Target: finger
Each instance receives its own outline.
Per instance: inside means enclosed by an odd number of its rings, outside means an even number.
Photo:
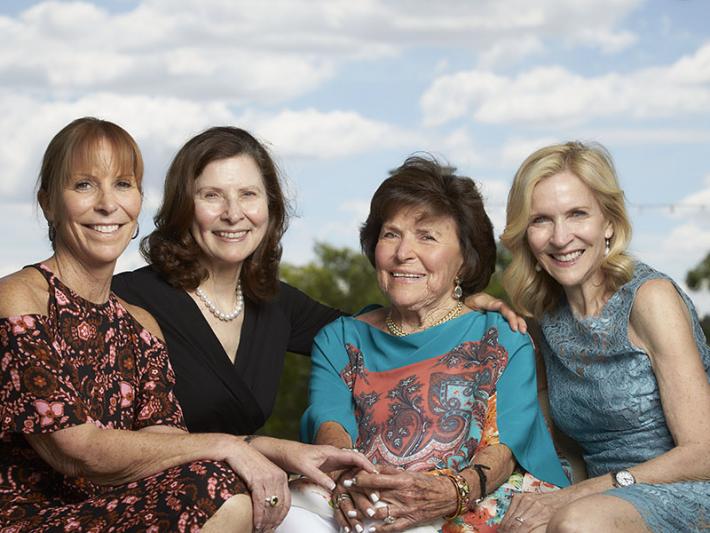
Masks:
[[[364,454],[356,450],[337,450],[344,454],[343,459],[343,465],[348,465],[359,468],[371,473],[377,473],[378,471],[377,467],[371,463]]]
[[[370,474],[365,472],[361,472],[356,475],[353,481],[355,486],[362,490],[370,492],[374,491],[393,490],[405,488],[411,481],[410,476],[400,471],[394,474]]]
[[[336,483],[329,476],[319,469],[311,466],[310,465],[306,466],[304,465],[302,469],[302,474],[315,483],[329,491],[333,491],[336,487]]]
[[[253,522],[255,530],[262,530],[264,522],[264,494],[252,489],[252,502]]]
[[[361,525],[362,515],[359,514],[354,505],[352,499],[348,493],[343,493],[348,495],[348,497],[342,497],[336,500],[337,508],[341,513],[345,521],[349,526],[352,531],[362,531],[362,523]]]
[[[353,491],[348,492],[352,498],[353,504],[355,509],[357,509],[359,516],[366,517],[371,519],[375,516],[375,512],[374,505],[364,493]]]

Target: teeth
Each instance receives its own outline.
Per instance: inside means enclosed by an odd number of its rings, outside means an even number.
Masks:
[[[392,276],[396,278],[410,278],[414,279],[424,277],[420,274],[400,273],[394,272],[393,271]]]
[[[113,224],[109,225],[92,225],[90,226],[92,229],[102,233],[110,233],[114,232],[119,229],[119,225],[118,224]]]
[[[561,254],[553,255],[554,258],[559,261],[564,262],[568,262],[572,261],[578,257],[582,255],[583,251],[576,251],[566,254]]]
[[[234,239],[239,238],[246,234],[247,230],[240,230],[242,231],[230,232],[223,231],[221,232],[215,232],[218,236],[229,239]]]

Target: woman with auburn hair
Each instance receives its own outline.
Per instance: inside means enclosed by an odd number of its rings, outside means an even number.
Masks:
[[[271,415],[287,351],[309,355],[317,331],[344,313],[319,303],[278,278],[282,236],[287,226],[287,203],[282,191],[276,166],[266,148],[246,130],[228,126],[211,128],[190,139],[177,153],[167,173],[163,201],[155,219],[156,229],[143,240],[141,248],[149,266],[114,277],[113,289],[126,300],[147,309],[156,318],[164,334],[177,379],[175,391],[182,406],[189,431],[220,431],[239,435],[255,433]],[[490,310],[501,309],[502,303],[482,293],[466,301],[471,305],[478,303]],[[516,317],[503,307],[503,311],[518,328]]]
[[[517,311],[539,319],[543,336],[541,349],[545,363],[552,417],[556,425],[581,446],[590,479],[551,494],[516,496],[500,528],[505,531],[592,531],[655,532],[707,530],[710,520],[710,353],[691,300],[669,277],[632,258],[626,251],[632,232],[611,157],[602,146],[572,142],[542,148],[527,158],[516,174],[508,199],[506,227],[501,239],[513,256],[502,281]]]
[[[249,439],[225,434],[188,434],[173,391],[174,377],[158,325],[145,310],[125,303],[109,291],[117,259],[137,232],[137,221],[142,201],[143,160],[134,140],[125,130],[110,122],[88,117],[74,120],[53,137],[45,153],[40,173],[37,197],[49,226],[49,236],[54,252],[50,258],[0,279],[0,528],[4,531],[225,531],[250,531],[254,528],[274,529],[290,508],[285,471],[303,472],[327,488],[334,485],[322,470],[352,465],[372,468],[360,454],[331,447],[316,447],[268,438]]]

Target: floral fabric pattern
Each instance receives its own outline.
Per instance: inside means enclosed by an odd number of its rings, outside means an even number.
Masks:
[[[160,425],[185,429],[180,408],[172,392],[174,378],[164,345],[141,326],[112,294],[107,303],[100,305],[86,301],[64,285],[45,266],[38,267],[49,283],[48,315],[26,315],[0,319],[0,527],[4,531],[166,531],[194,531],[230,496],[245,491],[244,485],[229,467],[219,463],[203,462],[181,465],[138,481],[116,486],[100,486],[83,479],[63,476],[46,464],[28,443],[22,434],[44,434],[90,422],[101,428],[131,430]]]

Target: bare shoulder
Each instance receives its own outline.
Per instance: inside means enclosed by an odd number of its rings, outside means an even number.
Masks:
[[[124,299],[118,298],[121,303],[132,316],[137,320],[139,324],[147,330],[154,336],[158,338],[162,341],[164,340],[159,324],[149,312],[141,307],[127,303]]]
[[[655,279],[644,282],[639,288],[631,310],[629,325],[631,340],[636,344],[649,350],[653,345],[664,344],[670,337],[683,336],[692,338],[692,322],[688,308],[675,286],[669,279]]]
[[[0,279],[0,317],[6,317],[33,314],[46,315],[49,296],[47,283],[42,274],[33,268],[25,268]]]

